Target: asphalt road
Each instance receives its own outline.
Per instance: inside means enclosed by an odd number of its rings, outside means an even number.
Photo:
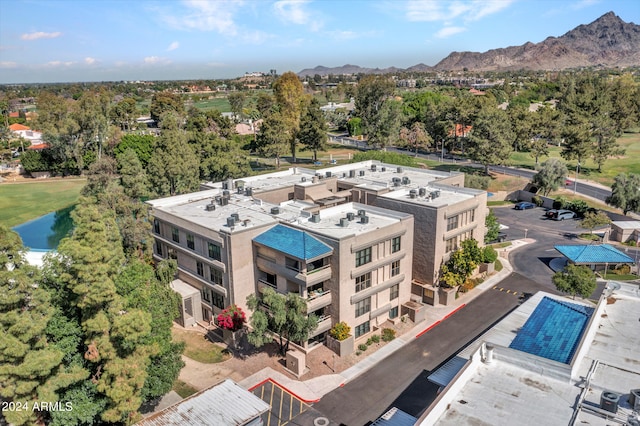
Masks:
[[[426,380],[427,376],[468,344],[498,321],[521,303],[520,297],[512,294],[534,293],[542,289],[541,285],[518,274],[512,274],[500,283],[500,287],[513,291],[509,292],[489,289],[471,301],[463,308],[428,332],[417,338],[379,363],[370,370],[354,380],[324,396],[318,403],[314,404],[314,408],[335,422],[351,426],[365,425],[373,421],[393,406],[417,417],[423,413],[436,396],[437,387]]]

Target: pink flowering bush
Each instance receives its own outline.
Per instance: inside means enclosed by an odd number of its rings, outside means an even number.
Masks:
[[[239,306],[235,305],[231,305],[222,311],[222,313],[218,315],[217,320],[219,326],[224,329],[232,331],[236,331],[242,329],[246,321],[246,315]]]

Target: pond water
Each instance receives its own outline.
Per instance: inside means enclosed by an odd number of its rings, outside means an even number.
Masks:
[[[17,226],[12,229],[19,234],[23,241],[24,246],[34,251],[46,251],[56,249],[60,241],[69,234],[73,227],[73,222],[70,216],[71,212],[75,206],[72,206],[43,216]]]

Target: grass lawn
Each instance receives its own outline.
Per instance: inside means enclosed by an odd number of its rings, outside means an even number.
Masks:
[[[23,181],[19,183],[6,183],[0,184],[0,222],[11,227],[23,223],[41,216],[76,204],[81,190],[87,180],[83,179],[64,178],[66,179],[55,179],[44,181]]]
[[[193,103],[194,107],[200,110],[206,111],[214,109],[220,110],[218,111],[222,112],[231,112],[231,108],[227,98],[218,97],[211,99],[206,99]]]
[[[196,361],[209,364],[222,362],[230,358],[230,355],[225,348],[210,341],[201,333],[189,331],[173,327],[172,331],[173,341],[180,341],[185,343],[184,355]]]
[[[603,278],[607,280],[622,281],[627,281],[640,279],[640,276],[635,275],[631,274],[623,274],[607,273],[606,275],[605,273]]]
[[[177,393],[183,398],[186,398],[198,392],[198,390],[190,385],[180,380],[176,380],[173,386],[173,390]]]

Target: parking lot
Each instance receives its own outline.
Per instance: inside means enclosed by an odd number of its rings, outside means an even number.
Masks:
[[[271,406],[271,410],[262,415],[262,419],[265,426],[283,426],[288,424],[297,417],[310,410],[310,406],[282,387],[270,380],[269,380],[252,389],[252,393],[260,398]]]

